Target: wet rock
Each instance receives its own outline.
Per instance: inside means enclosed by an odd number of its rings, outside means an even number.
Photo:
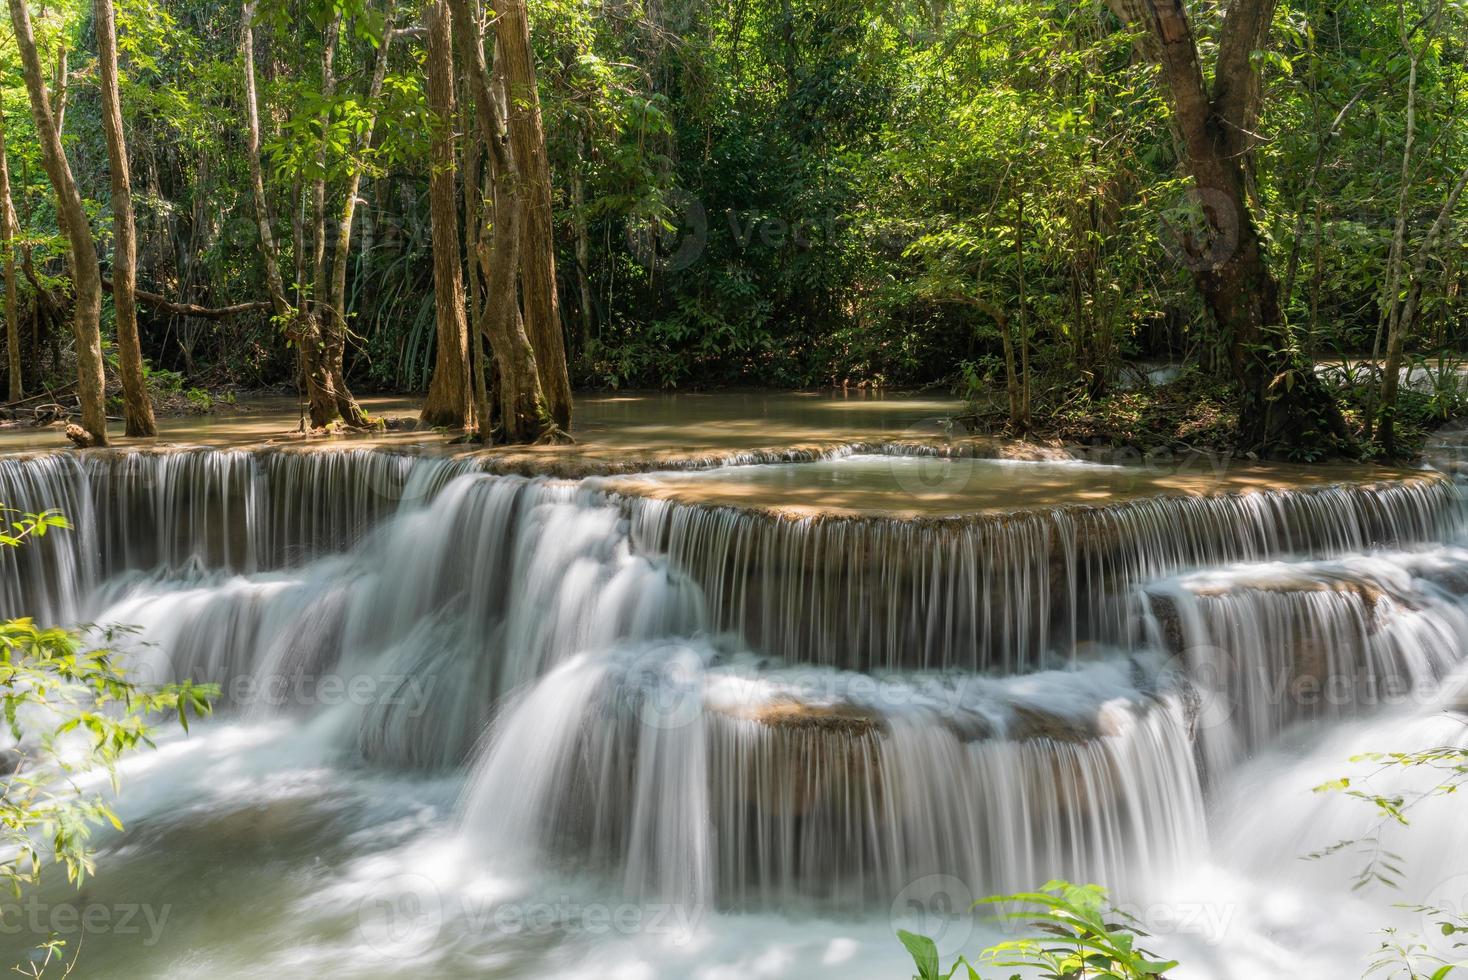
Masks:
[[[881,733],[883,727],[880,715],[873,711],[850,704],[815,704],[782,699],[740,708],[727,714],[766,726],[791,731],[813,731],[859,737]]]
[[[1091,741],[1104,734],[1099,717],[1080,718],[1055,714],[1030,706],[1017,706],[1012,709],[1012,720],[1006,731],[1008,738],[1015,741],[1029,741],[1042,739],[1065,743],[1083,743]]]

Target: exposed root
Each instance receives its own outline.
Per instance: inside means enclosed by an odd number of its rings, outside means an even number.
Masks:
[[[546,424],[540,435],[533,444],[537,446],[560,445],[571,445],[576,443],[576,439],[553,422]]]

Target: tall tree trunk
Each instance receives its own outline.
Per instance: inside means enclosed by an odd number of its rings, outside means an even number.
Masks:
[[[1024,216],[1024,197],[1022,191],[1018,198],[1015,234],[1016,262],[1018,274],[1018,302],[1021,373],[1020,424],[1022,431],[1028,431],[1030,426],[1031,381],[1029,359],[1030,335],[1026,290]]]
[[[473,390],[474,424],[478,440],[483,443],[490,442],[493,432],[493,414],[490,410],[484,349],[484,322],[478,242],[487,238],[484,223],[486,219],[483,148],[479,140],[470,135],[462,144],[461,180],[463,204],[464,238],[469,245],[467,271],[468,290],[467,307],[470,377]],[[465,133],[473,134],[472,97],[469,93],[467,72],[461,72],[460,125]]]
[[[507,87],[510,142],[522,186],[519,192],[523,209],[523,244],[520,257],[526,329],[533,348],[547,408],[554,423],[568,432],[572,422],[572,399],[558,297],[552,215],[552,184],[543,128],[525,0],[496,0],[496,35],[499,43],[497,58],[502,60]]]
[[[427,100],[432,119],[429,185],[436,328],[436,354],[434,370],[421,418],[430,425],[461,428],[468,422],[471,393],[468,352],[469,347],[461,266],[458,203],[455,185],[455,111],[453,39],[447,0],[436,0],[426,7],[424,17],[427,34]]]
[[[257,0],[242,0],[240,47],[244,70],[247,149],[247,162],[250,175],[257,230],[268,292],[276,317],[284,321],[291,317],[292,307],[287,298],[280,270],[280,259],[273,231],[273,221],[266,194],[260,148],[260,128],[252,26]]]
[[[517,443],[534,441],[542,435],[544,404],[535,351],[526,334],[520,312],[517,286],[521,216],[521,181],[514,156],[507,148],[506,127],[499,113],[478,27],[466,0],[449,0],[455,46],[468,74],[478,133],[489,154],[495,189],[493,241],[488,248],[485,325],[498,371],[502,433],[505,441]]]
[[[20,340],[21,325],[19,319],[14,239],[18,236],[18,223],[12,197],[5,140],[5,123],[2,104],[0,107],[0,247],[4,248],[3,259],[5,294],[6,341],[8,384],[8,401],[20,401],[24,396]]]
[[[94,0],[94,17],[98,48],[99,84],[102,120],[109,160],[114,240],[112,270],[112,291],[116,320],[119,370],[123,392],[125,432],[127,436],[143,437],[156,435],[157,429],[145,379],[135,303],[136,273],[136,237],[131,196],[130,166],[125,140],[119,88],[116,25],[112,0]]]
[[[1352,450],[1339,408],[1299,352],[1280,308],[1278,284],[1266,261],[1249,202],[1247,172],[1260,96],[1259,79],[1253,63],[1254,53],[1266,44],[1276,0],[1231,0],[1218,41],[1212,94],[1206,88],[1202,64],[1183,0],[1120,0],[1123,14],[1149,31],[1151,54],[1158,60],[1173,108],[1172,120],[1208,234],[1201,238],[1185,237],[1178,245],[1200,293],[1226,342],[1232,376],[1238,391],[1241,447],[1267,457]]]
[[[1409,67],[1405,117],[1406,130],[1401,163],[1397,212],[1388,256],[1386,280],[1382,290],[1378,326],[1372,347],[1372,368],[1380,364],[1384,339],[1399,336],[1399,326],[1401,286],[1410,214],[1413,161],[1416,137],[1416,94],[1421,53],[1412,43],[1407,27],[1405,10],[1399,9],[1401,24],[1401,42],[1408,56]],[[1370,438],[1376,422],[1379,405],[1374,397],[1368,397],[1366,431]],[[1380,389],[1384,395],[1387,389],[1384,382]],[[1395,384],[1391,392],[1395,397]]]
[[[320,334],[313,317],[299,307],[293,307],[288,299],[280,269],[280,257],[273,230],[273,221],[264,183],[260,145],[261,139],[252,29],[256,0],[243,0],[241,18],[241,57],[244,69],[246,122],[247,126],[247,164],[249,169],[259,245],[269,298],[277,321],[298,350],[298,374],[304,381],[308,376],[306,351],[320,345]],[[303,251],[300,235],[296,239],[298,301],[300,276],[299,260]],[[299,222],[293,219],[293,226],[299,231]]]
[[[53,78],[51,106],[55,122],[55,128],[58,134],[64,133],[64,124],[69,92],[69,64],[65,38],[59,40],[59,46]]]
[[[590,278],[590,246],[585,209],[584,180],[579,167],[584,151],[583,134],[578,126],[576,141],[578,166],[573,169],[571,180],[576,266],[580,311],[580,350],[583,357],[593,332],[594,324]]]
[[[310,304],[309,329],[305,331],[301,349],[311,426],[318,428],[328,425],[338,417],[338,398],[331,363],[332,336],[335,318],[329,308],[330,301],[326,264],[326,131],[330,123],[329,105],[335,90],[334,61],[342,14],[338,9],[332,16],[327,28],[322,50],[321,95],[325,106],[319,118],[320,132],[316,155],[316,173],[311,186],[312,215],[312,300]]]
[[[1395,413],[1405,338],[1413,332],[1428,264],[1447,228],[1468,183],[1468,169],[1464,170],[1449,192],[1429,232],[1416,253],[1409,276],[1409,284],[1404,298],[1393,303],[1399,308],[1393,312],[1381,387],[1381,413],[1379,434],[1383,447],[1389,455],[1396,455]]]
[[[330,325],[325,338],[325,359],[338,411],[347,424],[357,427],[367,426],[372,422],[358,404],[345,383],[344,374],[345,341],[347,334],[346,311],[346,280],[350,256],[351,234],[364,164],[353,165],[345,191],[332,258],[329,310],[326,315]],[[360,154],[370,151],[381,93],[386,74],[395,13],[393,0],[389,0],[385,12],[383,36],[378,46],[365,101],[369,115],[355,149]]]
[[[59,222],[68,243],[68,259],[76,297],[73,316],[82,425],[93,445],[106,445],[105,383],[100,334],[101,279],[96,249],[81,197],[64,153],[35,42],[26,0],[9,0],[13,29],[22,60],[24,75],[45,169],[56,192]]]

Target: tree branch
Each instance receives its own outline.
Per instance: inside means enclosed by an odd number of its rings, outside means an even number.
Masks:
[[[274,305],[269,301],[258,301],[242,303],[223,307],[207,307],[189,303],[180,303],[169,300],[161,295],[140,289],[135,289],[134,293],[137,300],[156,310],[176,315],[189,316],[212,320],[219,320],[246,313],[271,311]],[[101,281],[103,290],[109,293],[113,291],[113,282],[105,276]]]

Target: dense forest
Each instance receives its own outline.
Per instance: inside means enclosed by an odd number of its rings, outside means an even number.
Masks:
[[[3,39],[5,305],[10,400],[23,408],[77,390],[81,426],[99,440],[103,414],[125,414],[129,434],[151,430],[149,398],[204,405],[227,389],[300,388],[313,426],[372,424],[353,392],[426,392],[425,421],[516,442],[574,434],[570,389],[950,385],[973,399],[976,426],[1084,439],[1147,431],[1183,445],[1214,440],[1261,454],[1301,457],[1405,453],[1423,428],[1461,409],[1460,352],[1467,340],[1468,10],[1445,0],[1289,0],[1068,2],[796,0],[525,2],[320,0],[104,0],[56,5],[10,0],[11,28]],[[1153,388],[1144,378],[1159,363],[1185,367],[1175,383]]]

